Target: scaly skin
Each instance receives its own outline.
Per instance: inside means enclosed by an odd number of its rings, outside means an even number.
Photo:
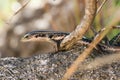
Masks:
[[[43,41],[43,40],[47,42],[53,42],[57,44],[57,47],[59,48],[61,42],[68,35],[70,34],[66,32],[55,32],[55,31],[33,31],[26,34],[24,36],[22,39],[23,42],[27,42],[27,41]],[[83,44],[85,43],[85,44],[88,44],[88,42],[91,42],[91,40],[86,38],[84,36],[82,40],[85,42]],[[59,49],[58,49],[59,50]]]
[[[68,35],[69,35],[69,33],[63,32],[49,31],[33,31],[31,32],[30,32],[24,35],[24,37],[22,39],[23,42],[31,41],[35,41],[46,42],[44,43],[48,42],[54,45],[55,45],[55,49],[57,49],[55,51],[61,50],[59,49],[61,41]],[[102,51],[106,51],[109,52],[107,51],[111,52],[109,51],[115,52],[113,51],[117,52],[115,51],[120,51],[120,46],[117,45],[116,47],[114,44],[115,44],[115,39],[117,39],[118,41],[118,37],[116,37],[116,36],[112,39],[110,39],[112,40],[108,42],[111,42],[110,45],[110,46],[100,43],[98,45],[98,49],[99,47]],[[88,39],[84,37],[83,36],[82,41],[81,39],[78,43],[77,41],[76,44],[82,44],[89,45],[89,43],[93,40],[89,39]],[[113,45],[112,42],[113,40],[114,39]],[[118,35],[120,34],[116,35],[118,36]]]

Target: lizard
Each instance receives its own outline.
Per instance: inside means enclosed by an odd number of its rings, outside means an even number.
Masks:
[[[68,35],[71,33],[67,32],[64,32],[50,31],[33,31],[26,33],[23,37],[21,41],[23,42],[27,42],[31,41],[35,42],[33,41],[37,42],[37,41],[41,43],[45,43],[41,46],[44,47],[44,45],[51,45],[49,46],[45,46],[45,48],[47,48],[54,49],[50,51],[52,52],[56,52],[62,50],[60,48],[60,44],[63,39]],[[115,41],[117,38],[117,44],[118,42],[120,38],[119,39],[120,34],[120,32],[118,35],[114,37],[109,41],[111,43],[108,45],[101,43],[99,43],[96,48],[97,50],[99,47],[100,50],[104,52],[104,51],[107,52],[115,52],[118,51],[116,52],[120,51],[120,45],[117,45],[117,47]],[[78,44],[89,45],[89,44],[92,40],[93,39],[89,39],[85,37],[84,37],[79,41],[75,43]]]

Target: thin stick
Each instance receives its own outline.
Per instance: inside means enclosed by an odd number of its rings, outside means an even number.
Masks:
[[[88,49],[87,47],[82,54],[78,56],[78,58],[74,61],[70,67],[66,72],[61,80],[67,80],[72,76],[79,66],[88,56],[89,54],[90,56],[90,52],[94,49],[92,48],[96,48],[95,47],[102,39],[112,28],[113,30],[113,27],[105,27],[107,28],[103,28],[101,32],[97,35],[96,36],[92,42],[88,45]]]
[[[104,5],[107,1],[108,0],[104,0],[97,10],[96,13],[96,15],[101,11]],[[92,23],[91,29],[95,35],[96,33],[97,35],[97,33],[93,27],[93,25]],[[97,4],[98,2],[100,0],[97,0]]]
[[[15,15],[16,15],[26,7],[31,0],[28,0],[21,8],[16,11],[6,23],[9,24],[10,24],[10,23]]]
[[[120,25],[116,25],[118,26],[113,26],[113,28],[118,29],[120,29]]]
[[[81,20],[81,24],[77,26],[77,28],[71,33],[69,34],[71,35],[66,36],[64,39],[64,41],[63,39],[60,45],[61,49],[69,49],[72,45],[73,47],[73,43],[74,45],[78,40],[82,39],[83,36],[88,29],[92,23],[94,19],[96,12],[96,0],[85,0],[85,15],[82,21]]]
[[[104,0],[97,10],[96,14],[98,14],[102,8],[104,4],[105,4],[107,0]]]

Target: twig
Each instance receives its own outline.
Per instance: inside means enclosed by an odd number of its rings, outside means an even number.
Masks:
[[[86,1],[85,6],[86,6],[85,9],[85,15],[80,25],[78,25],[76,29],[71,33],[69,34],[71,35],[66,36],[63,41],[62,41],[60,45],[61,49],[68,49],[72,46],[79,40],[81,39],[90,26],[91,24],[94,19],[96,11],[96,0],[84,0]]]
[[[107,1],[108,0],[104,0],[100,6],[99,7],[98,9],[97,7],[96,15],[100,12],[104,5]],[[94,28],[92,23],[91,29],[95,35],[96,33],[97,35],[97,33]],[[97,0],[97,4],[98,2],[100,0]]]
[[[6,23],[9,24],[10,24],[10,21],[12,21],[13,17],[16,15],[26,7],[31,0],[28,0],[21,8],[16,11]]]
[[[107,0],[104,0],[97,10],[96,14],[98,14],[102,8],[104,4],[105,4]]]
[[[28,0],[20,9],[15,12],[13,16],[15,16],[17,14],[26,7],[31,0]]]
[[[118,29],[120,29],[120,25],[116,26],[113,26],[113,28]]]
[[[74,61],[70,67],[66,72],[62,79],[60,80],[67,80],[72,76],[79,66],[88,56],[89,54],[90,56],[90,52],[94,49],[92,48],[96,48],[95,47],[102,39],[112,28],[113,30],[113,27],[105,27],[107,28],[103,28],[99,34],[97,35],[96,36],[92,42],[88,45],[88,49],[87,47],[82,54],[78,56],[78,58]]]

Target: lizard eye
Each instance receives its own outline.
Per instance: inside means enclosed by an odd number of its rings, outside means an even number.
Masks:
[[[27,39],[29,38],[29,35],[27,34],[22,38]]]
[[[23,37],[21,40],[21,41],[25,41],[30,39],[30,35],[28,34],[27,34],[24,36]]]

